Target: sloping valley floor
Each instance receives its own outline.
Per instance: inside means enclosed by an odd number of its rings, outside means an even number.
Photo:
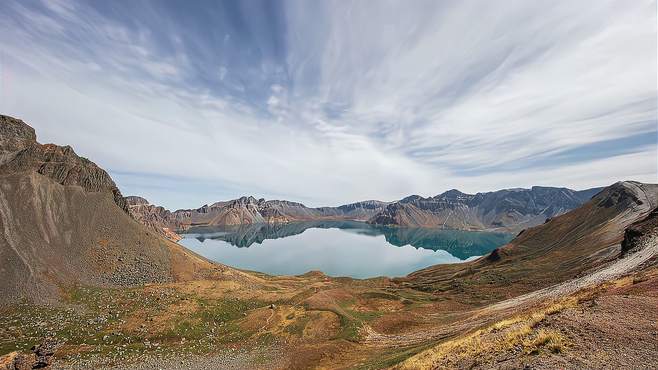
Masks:
[[[468,300],[470,295],[441,296],[399,286],[387,279],[356,280],[328,277],[318,272],[296,277],[275,277],[254,273],[245,274],[242,279],[193,281],[120,289],[77,287],[65,292],[66,300],[57,306],[34,306],[26,303],[3,308],[0,315],[0,351],[26,350],[46,338],[51,338],[55,368],[78,369],[111,367],[126,368],[382,368],[393,366],[403,369],[434,368],[541,368],[549,367],[614,368],[651,368],[658,363],[658,268],[654,267],[658,246],[654,236],[640,252],[609,264],[588,275],[533,293],[490,305]]]

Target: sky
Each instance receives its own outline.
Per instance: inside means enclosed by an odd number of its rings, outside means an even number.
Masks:
[[[336,205],[367,199],[394,200],[412,194],[431,196],[453,188],[473,192],[542,185],[582,189],[627,180],[658,183],[657,9],[655,1],[575,1],[571,0],[505,1],[268,1],[24,1],[0,0],[0,113],[22,118],[36,129],[39,142],[73,146],[76,151],[109,171],[124,195],[139,195],[171,209],[188,208],[244,195],[299,201],[311,206]]]

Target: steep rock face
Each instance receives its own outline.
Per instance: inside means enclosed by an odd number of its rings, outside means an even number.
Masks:
[[[158,233],[175,242],[180,240],[181,236],[177,234],[174,230],[180,229],[181,226],[174,215],[163,207],[152,205],[144,198],[136,196],[129,196],[124,198],[128,207],[129,214],[137,221],[146,226],[150,229]]]
[[[623,240],[621,246],[622,255],[626,255],[636,249],[641,248],[641,244],[644,239],[653,235],[658,235],[658,208],[656,208],[644,219],[629,226],[625,231]]]
[[[348,218],[356,220],[368,220],[377,213],[382,211],[390,202],[385,202],[374,200],[369,200],[343,205],[336,207],[337,211],[344,215]]]
[[[148,205],[150,204],[148,200],[142,197],[138,196],[127,196],[126,195],[125,200],[128,206]]]
[[[601,189],[591,189],[584,191],[575,191],[565,188],[535,187],[529,189],[509,189],[486,193],[466,194],[454,189],[433,197],[425,198],[416,195],[410,196],[389,205],[382,211],[368,221],[373,224],[402,226],[407,227],[441,227],[471,230],[498,229],[509,231],[516,231],[543,223],[548,219],[578,207]]]
[[[7,116],[0,116],[0,150],[3,160],[0,170],[0,267],[0,304],[25,298],[39,302],[58,300],[63,289],[77,285],[126,286],[154,282],[162,282],[190,278],[218,267],[146,229],[127,214],[127,203],[108,174],[92,162],[76,155],[71,148],[37,143],[32,129],[23,122]]]

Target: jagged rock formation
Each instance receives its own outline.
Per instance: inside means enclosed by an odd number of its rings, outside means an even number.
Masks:
[[[0,303],[26,298],[35,301],[46,301],[58,298],[63,288],[79,284],[119,286],[190,278],[200,271],[214,268],[211,263],[147,230],[128,215],[127,203],[108,174],[94,163],[76,155],[71,147],[38,143],[33,129],[20,120],[0,115],[0,231],[0,282]]]
[[[658,235],[658,208],[656,208],[644,219],[633,224],[626,229],[624,234],[624,238],[621,244],[622,257],[641,247],[642,241],[651,235]]]
[[[134,219],[156,232],[175,242],[182,238],[173,230],[177,230],[181,228],[181,224],[176,219],[175,215],[174,215],[163,207],[152,205],[144,198],[136,196],[129,196],[125,198],[129,213]]]
[[[630,250],[633,243],[634,235],[641,234],[636,231],[654,229],[656,219],[650,216],[658,205],[658,185],[628,181],[614,184],[604,189],[579,208],[553,218],[546,223],[526,230],[506,245],[494,251],[491,255],[472,262],[459,265],[447,265],[433,266],[413,273],[406,277],[396,280],[402,284],[426,291],[450,292],[456,289],[463,293],[470,294],[477,300],[482,300],[484,296],[475,288],[486,283],[487,290],[486,301],[498,300],[539,289],[586,274],[606,263],[617,260],[622,254],[622,242],[627,243]],[[513,283],[516,287],[514,292],[509,291],[508,286]],[[631,231],[626,231],[629,226]]]
[[[251,196],[228,201],[218,202],[195,209],[188,209],[171,212],[161,207],[148,204],[148,201],[138,197],[126,197],[130,205],[130,211],[134,218],[152,228],[168,228],[172,230],[184,230],[194,226],[224,226],[266,223],[283,223],[305,221],[332,220],[358,220],[365,221],[384,208],[388,203],[374,200],[354,203],[337,207],[330,207],[310,208],[300,203],[282,200],[272,200],[258,199]]]
[[[0,173],[11,173],[29,171],[34,171],[51,179],[62,185],[77,185],[89,192],[99,192],[108,191],[112,193],[114,201],[121,209],[128,211],[125,201],[116,185],[107,173],[92,162],[85,158],[77,156],[73,149],[69,146],[59,146],[52,144],[37,144],[35,130],[20,120],[7,116],[0,115],[0,154]]]
[[[496,229],[513,232],[544,223],[548,219],[578,207],[590,199],[592,195],[596,194],[601,188],[578,191],[562,188],[542,187],[536,186],[529,189],[510,189],[484,193],[466,194],[454,189],[428,199],[417,195],[410,196],[388,205],[385,209],[367,221],[373,224],[409,227],[439,227],[469,230]]]
[[[20,120],[8,116],[0,115],[0,151],[4,154],[14,153],[36,144],[36,134],[34,129]],[[4,163],[5,159],[1,162]]]

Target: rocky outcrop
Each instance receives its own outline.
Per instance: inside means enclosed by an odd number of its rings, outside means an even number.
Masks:
[[[126,203],[129,207],[131,206],[148,205],[150,204],[148,200],[142,197],[138,196],[126,196],[125,199]]]
[[[37,361],[36,356],[32,353],[28,354],[15,351],[4,355],[0,357],[0,370],[29,370],[34,369]]]
[[[15,351],[0,357],[0,370],[20,370],[43,369],[50,368],[53,361],[53,356],[59,344],[52,338],[45,338],[41,343],[31,347],[32,353],[24,353]]]
[[[52,144],[38,144],[34,130],[22,121],[8,116],[0,116],[0,145],[0,152],[5,153],[0,169],[0,173],[36,172],[49,178],[62,185],[77,185],[89,192],[111,192],[115,203],[122,209],[127,212],[127,206],[121,193],[109,174],[88,159],[78,156],[70,146],[59,146]]]
[[[621,255],[623,256],[637,249],[641,248],[641,244],[644,239],[650,236],[658,235],[658,208],[652,211],[646,218],[631,225],[624,231],[624,238],[621,244]]]
[[[160,206],[151,205],[146,199],[136,196],[129,196],[125,198],[129,213],[134,219],[147,227],[173,241],[178,241],[182,238],[173,230],[177,230],[181,228],[181,224],[177,221],[175,216],[171,212]]]
[[[36,134],[34,129],[21,120],[11,117],[3,115],[0,115],[0,151],[5,152],[16,152],[24,149],[36,144]]]
[[[536,186],[529,189],[510,189],[484,193],[466,194],[454,189],[428,199],[417,195],[410,196],[388,205],[368,221],[373,224],[401,226],[406,227],[439,227],[472,230],[495,229],[514,232],[544,223],[548,219],[578,207],[590,199],[592,195],[601,190],[600,188],[578,191],[562,188],[540,187]]]

